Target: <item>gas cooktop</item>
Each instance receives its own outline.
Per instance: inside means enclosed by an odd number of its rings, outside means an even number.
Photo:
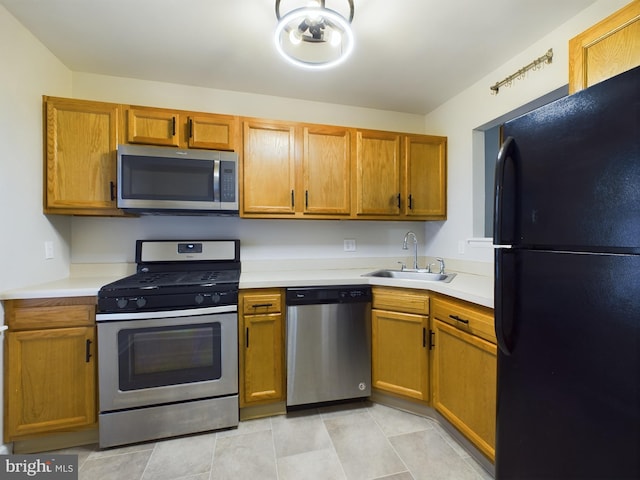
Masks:
[[[200,271],[183,271],[138,273],[116,281],[103,287],[103,289],[116,291],[141,289],[140,290],[162,289],[168,287],[181,287],[185,288],[192,287],[203,287],[215,285],[230,284],[239,284],[240,270],[212,270],[208,269]]]
[[[138,240],[136,244],[137,273],[103,286],[98,293],[98,311],[102,313],[112,313],[142,311],[173,310],[208,306],[237,305],[238,287],[240,277],[239,240],[163,241]]]

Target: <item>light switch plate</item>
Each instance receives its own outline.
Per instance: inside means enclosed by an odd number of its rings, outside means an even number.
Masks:
[[[353,252],[351,251],[356,251],[356,240],[354,239],[344,239],[344,251],[348,251]]]
[[[54,257],[54,246],[53,241],[45,241],[44,243],[45,255],[45,259],[53,259]]]

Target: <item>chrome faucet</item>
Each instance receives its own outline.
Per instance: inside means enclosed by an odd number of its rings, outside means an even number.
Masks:
[[[413,268],[414,270],[418,270],[418,260],[417,245],[418,243],[417,238],[414,232],[411,231],[407,232],[404,238],[402,250],[408,250],[408,239],[411,235],[413,237],[414,247],[414,263]]]
[[[445,263],[443,258],[436,258],[436,261],[439,262],[439,272],[440,274],[444,274],[445,272]]]

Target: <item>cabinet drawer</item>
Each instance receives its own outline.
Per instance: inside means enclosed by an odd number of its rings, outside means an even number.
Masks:
[[[415,290],[399,288],[374,287],[372,290],[373,294],[373,309],[388,310],[399,312],[410,313],[425,315],[429,314],[429,297],[426,291],[422,290]]]
[[[243,313],[248,315],[255,314],[276,313],[281,312],[282,294],[279,290],[268,290],[270,291],[258,292],[254,292],[243,294],[241,292],[242,300],[242,309]]]
[[[496,343],[493,311],[488,308],[475,305],[460,301],[438,298],[431,298],[431,311],[433,318],[455,326],[460,329],[466,331],[491,342]]]
[[[81,326],[95,326],[95,297],[78,297],[77,298],[10,300],[5,302],[6,323],[12,331]]]

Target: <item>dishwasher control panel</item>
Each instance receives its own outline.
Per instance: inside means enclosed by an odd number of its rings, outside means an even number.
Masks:
[[[350,286],[305,287],[295,288],[288,288],[286,291],[286,305],[292,305],[326,304],[329,303],[364,303],[371,302],[372,298],[371,287],[367,285],[354,285]]]

